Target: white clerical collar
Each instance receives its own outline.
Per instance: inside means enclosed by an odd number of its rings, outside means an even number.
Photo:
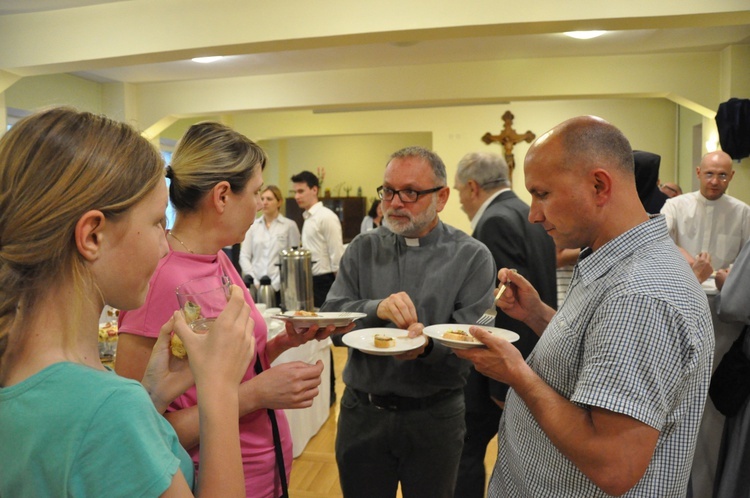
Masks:
[[[406,245],[409,247],[419,247],[420,245],[420,239],[418,238],[410,238],[404,237]]]
[[[471,221],[471,225],[472,231],[475,230],[480,220],[487,208],[494,199],[502,193],[511,189],[509,187],[505,187],[492,194],[480,207]]]
[[[706,206],[712,206],[719,203],[718,202],[723,198],[725,194],[721,194],[723,195],[718,198],[712,200],[707,198],[699,191],[699,197]]]

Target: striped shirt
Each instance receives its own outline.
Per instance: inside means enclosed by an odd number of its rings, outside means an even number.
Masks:
[[[653,457],[642,479],[624,497],[685,497],[696,440],[709,382],[714,344],[711,316],[706,297],[686,262],[668,236],[664,216],[656,216],[612,240],[596,251],[584,250],[576,266],[566,299],[550,323],[527,361],[533,370],[557,392],[580,407],[598,407],[630,416],[660,431]],[[488,498],[513,497],[590,497],[607,496],[551,443],[519,396],[511,389],[506,400],[505,412],[500,424],[498,457],[489,487]]]

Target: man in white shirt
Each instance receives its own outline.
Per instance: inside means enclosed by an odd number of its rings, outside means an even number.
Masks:
[[[323,205],[318,199],[319,182],[316,175],[308,171],[304,171],[291,177],[293,185],[295,199],[300,208],[304,210],[303,215],[304,221],[301,238],[302,247],[311,251],[313,280],[314,306],[318,307],[322,305],[335,278],[343,252],[343,241],[341,221],[333,211]]]
[[[709,259],[713,269],[727,268],[736,258],[750,234],[750,206],[741,201],[730,196],[725,193],[734,175],[731,157],[723,151],[715,151],[705,155],[696,170],[701,190],[668,199],[660,212],[665,215],[670,236],[680,248],[683,248],[692,267],[696,259],[700,262]]]
[[[344,250],[341,221],[333,211],[323,205],[318,199],[319,181],[317,176],[309,171],[303,171],[291,177],[295,199],[299,207],[304,210],[303,215],[304,220],[301,237],[301,246],[311,251],[313,280],[313,291],[314,307],[320,307],[325,301],[328,293],[335,279]],[[332,352],[330,358],[331,363],[330,374],[331,394],[330,403],[332,407],[336,399],[335,388],[335,376]]]

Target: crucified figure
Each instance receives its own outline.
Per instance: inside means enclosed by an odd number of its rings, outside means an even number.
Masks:
[[[529,131],[523,134],[518,134],[512,127],[514,116],[510,111],[506,111],[503,115],[504,127],[502,131],[499,135],[493,135],[488,131],[481,139],[488,145],[494,142],[498,142],[504,148],[505,158],[509,168],[510,179],[512,179],[515,163],[513,153],[513,147],[522,141],[530,143],[534,140],[535,134]]]

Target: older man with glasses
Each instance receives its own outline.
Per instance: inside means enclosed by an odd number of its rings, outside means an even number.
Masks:
[[[743,246],[750,236],[750,206],[739,200],[726,194],[729,185],[734,175],[731,156],[721,151],[715,151],[705,155],[696,170],[700,185],[700,190],[668,199],[661,211],[666,217],[670,235],[677,245],[683,249],[691,265],[704,264],[707,259],[714,269],[726,268],[733,263]]]
[[[362,329],[384,328],[403,329],[401,336],[419,337],[424,326],[448,323],[474,323],[491,304],[495,277],[495,266],[490,252],[484,245],[460,231],[441,222],[439,216],[449,197],[445,167],[437,154],[420,147],[409,147],[393,153],[386,167],[383,184],[378,190],[384,217],[383,226],[356,237],[345,252],[335,281],[321,311],[365,312],[366,317],[357,322]],[[374,355],[351,347],[343,376],[346,387],[342,400],[336,442],[336,456],[343,496],[395,497],[399,483],[404,497],[452,497],[465,433],[463,388],[469,371],[469,363],[459,359],[447,348],[425,337],[425,342],[396,355],[388,355],[387,348]],[[366,335],[368,331],[355,331],[351,333]]]

